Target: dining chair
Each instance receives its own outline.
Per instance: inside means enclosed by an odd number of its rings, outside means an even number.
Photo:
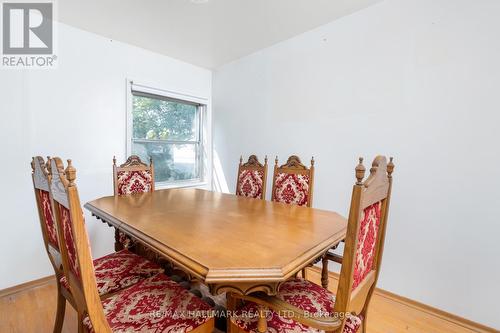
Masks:
[[[265,199],[267,176],[268,160],[266,155],[264,166],[259,162],[256,155],[250,155],[247,162],[243,163],[243,157],[240,157],[240,161],[238,171],[236,195],[251,198]]]
[[[114,195],[117,196],[153,192],[155,183],[154,180],[154,165],[151,157],[149,165],[145,163],[136,155],[132,155],[127,158],[126,162],[118,166],[117,163],[116,157],[113,157],[113,181]],[[115,228],[115,250],[118,251],[125,248],[130,248],[135,244],[127,235]]]
[[[78,332],[96,332],[100,333],[119,332],[164,332],[168,331],[182,333],[186,332],[211,333],[214,325],[209,306],[201,300],[161,273],[140,281],[126,289],[121,290],[105,298],[99,295],[94,267],[91,257],[91,251],[78,192],[75,182],[76,176],[76,171],[69,159],[66,169],[58,157],[51,159],[51,171],[52,179],[50,186],[54,204],[54,213],[60,241],[63,267],[64,272],[68,280],[76,306],[79,321]]]
[[[64,319],[66,300],[74,306],[74,301],[68,288],[61,286],[61,280],[64,276],[62,265],[62,261],[59,244],[50,195],[49,181],[50,177],[47,171],[45,162],[42,157],[38,156],[32,158],[31,164],[32,170],[32,177],[36,203],[39,217],[45,249],[55,272],[57,291],[57,309],[53,332],[61,332]]]
[[[288,158],[287,163],[280,166],[278,166],[278,157],[276,157],[274,169],[272,195],[271,201],[310,207],[312,206],[313,194],[314,166],[314,158],[311,159],[311,166],[308,168],[302,164],[300,159],[297,155],[293,155]]]
[[[155,184],[154,179],[154,165],[151,157],[149,165],[145,163],[136,155],[132,155],[127,158],[126,162],[118,166],[116,157],[113,157],[113,183],[115,196],[130,195],[153,192]],[[191,284],[189,276],[182,270],[176,267],[173,263],[158,255],[158,253],[115,228],[115,251],[119,251],[123,249],[127,249],[136,254],[148,259],[149,261],[154,262],[167,270],[172,279],[189,289]]]
[[[32,177],[44,244],[55,272],[58,296],[56,317],[54,327],[54,332],[61,332],[65,312],[66,300],[76,309],[76,305],[66,276],[63,269],[59,235],[53,211],[53,201],[50,186],[51,182],[50,167],[50,157],[46,164],[42,157],[38,156],[31,159]],[[159,266],[145,259],[126,250],[122,250],[94,260],[93,263],[95,271],[98,291],[100,295],[104,296],[128,287],[142,280],[155,275],[164,271]]]
[[[380,270],[384,245],[392,183],[392,174],[394,167],[392,157],[387,165],[386,157],[378,156],[373,161],[369,177],[363,181],[365,170],[361,159],[355,170],[357,180],[353,188],[344,252],[343,256],[329,255],[329,259],[342,264],[336,295],[306,279],[294,278],[283,283],[276,296],[268,296],[262,293],[257,293],[251,296],[231,296],[247,302],[231,319],[231,332],[270,332],[277,333],[322,332],[320,331],[343,333],[367,332],[367,313],[371,298],[377,282]]]
[[[151,157],[149,165],[143,162],[138,155],[132,155],[127,158],[126,162],[117,167],[115,156],[113,159],[113,165],[114,195],[124,195],[149,192],[154,191],[154,167],[152,159]]]

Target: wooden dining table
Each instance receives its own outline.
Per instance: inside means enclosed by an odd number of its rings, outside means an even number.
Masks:
[[[276,294],[280,284],[323,256],[328,251],[346,237],[347,219],[334,212],[312,208],[295,206],[198,189],[164,189],[148,193],[122,196],[107,196],[88,202],[85,206],[92,214],[146,246],[184,271],[208,286],[213,295],[229,292],[237,293],[245,295],[260,290],[272,296]]]

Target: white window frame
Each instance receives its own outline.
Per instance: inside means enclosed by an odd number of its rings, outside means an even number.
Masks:
[[[198,163],[200,170],[199,178],[185,181],[177,181],[155,182],[155,188],[160,189],[190,187],[195,187],[211,189],[211,167],[212,163],[211,144],[211,125],[209,99],[152,87],[154,85],[138,83],[127,78],[127,104],[126,127],[126,152],[129,157],[132,153],[133,131],[133,100],[134,92],[163,97],[169,99],[198,104],[199,120],[199,157]]]

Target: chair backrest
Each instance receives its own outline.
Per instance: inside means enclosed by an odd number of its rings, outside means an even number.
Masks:
[[[303,164],[298,156],[293,155],[288,158],[287,163],[280,166],[278,166],[278,158],[276,157],[274,169],[272,195],[272,201],[303,206],[311,207],[313,198],[314,158],[311,159],[311,165],[309,169]]]
[[[394,167],[392,156],[388,165],[385,156],[377,156],[373,161],[368,178],[363,182],[365,171],[362,157],[355,170],[357,181],[353,188],[347,233],[345,241],[344,253],[335,305],[335,311],[341,313],[352,313],[358,315],[366,315],[366,311],[378,278],[383,252],[392,183],[392,174]]]
[[[139,156],[135,155],[132,155],[128,157],[127,161],[119,166],[116,165],[116,157],[113,158],[113,175],[114,195],[124,195],[140,193],[153,192],[154,190],[154,167],[152,159],[151,157],[149,166],[148,164],[142,162]]]
[[[88,313],[95,332],[112,332],[105,317],[98,291],[88,238],[78,192],[75,182],[76,176],[76,171],[69,159],[66,170],[60,158],[56,157],[51,159],[51,180],[50,187],[54,205],[54,209],[58,230],[64,271],[77,307],[80,313]]]
[[[259,162],[256,155],[250,155],[247,162],[243,164],[243,159],[241,156],[238,171],[236,195],[245,197],[265,199],[267,178],[268,159],[266,155],[264,166]]]
[[[50,193],[50,176],[47,169],[47,165],[41,156],[32,157],[31,168],[32,166],[32,177],[34,190],[39,216],[44,244],[50,260],[59,279],[63,273],[62,262],[59,246],[59,242],[57,232],[56,222],[53,215],[52,199]]]

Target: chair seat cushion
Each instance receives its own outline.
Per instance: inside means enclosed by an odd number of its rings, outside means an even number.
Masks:
[[[307,312],[312,315],[324,316],[333,313],[335,299],[335,295],[323,288],[313,283],[303,279],[293,279],[284,283],[280,288],[277,297],[302,310]],[[316,333],[324,331],[307,326],[297,322],[292,319],[288,319],[280,316],[275,311],[268,311],[267,318],[268,332],[275,333],[289,333],[312,332]],[[258,308],[255,303],[249,302],[242,308],[237,311],[235,316],[231,318],[232,322],[242,329],[249,332],[257,332],[258,312]],[[358,331],[362,321],[360,317],[352,315],[347,318],[345,327],[342,333],[354,333]]]
[[[99,295],[111,293],[128,287],[142,280],[163,272],[162,268],[156,264],[125,249],[118,252],[113,253],[97,259],[93,261]],[[69,290],[69,285],[65,276],[63,276],[60,281],[63,287]]]
[[[159,274],[153,277],[144,280],[127,289],[121,291],[106,299],[102,303],[107,320],[113,332],[142,332],[169,332],[182,333],[190,331],[205,323],[211,319],[212,313],[210,306],[186,290],[163,274]],[[91,321],[87,315],[83,322],[88,331],[93,332]]]

